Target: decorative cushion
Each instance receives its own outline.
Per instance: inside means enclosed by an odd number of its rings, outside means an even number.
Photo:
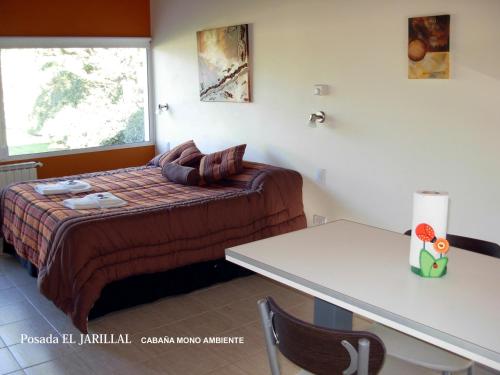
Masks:
[[[197,166],[199,161],[204,156],[201,152],[196,146],[193,140],[190,140],[179,145],[175,147],[171,150],[159,155],[158,155],[149,162],[148,165],[158,166],[163,167],[166,163],[170,163],[177,164],[184,166]]]
[[[165,163],[162,169],[162,175],[170,181],[180,184],[191,186],[198,185],[200,181],[200,176],[198,170],[194,168],[172,163]]]
[[[163,157],[163,154],[158,154],[160,155],[157,155],[147,163],[147,166],[157,166],[158,168],[159,164],[159,160],[162,155]]]
[[[203,156],[200,162],[199,172],[203,182],[209,183],[218,181],[230,176],[241,172],[243,168],[243,156],[246,148],[246,144],[236,146],[217,152]]]

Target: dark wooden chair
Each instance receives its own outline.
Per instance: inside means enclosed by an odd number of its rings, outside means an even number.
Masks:
[[[485,255],[492,256],[500,259],[500,245],[496,243],[486,241],[452,234],[447,234],[446,238],[451,246],[478,253]],[[404,234],[410,236],[411,236],[411,230],[407,230]]]
[[[338,374],[349,375],[355,373],[359,375],[377,374],[383,366],[385,355],[385,347],[382,341],[373,333],[358,331],[343,331],[324,328],[302,321],[290,315],[281,309],[272,298],[268,297],[258,301],[258,305],[264,330],[269,361],[272,375],[280,375],[280,370],[277,353],[277,349],[288,359],[305,370],[318,375],[334,375]]]

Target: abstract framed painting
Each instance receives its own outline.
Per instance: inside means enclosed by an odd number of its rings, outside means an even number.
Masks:
[[[448,79],[450,76],[450,61],[449,57],[450,49],[450,15],[441,15],[437,16],[417,17],[408,19],[408,62],[408,79]]]
[[[249,50],[248,43],[248,24],[242,24],[233,26],[223,27],[207,30],[197,32],[198,59],[199,71],[199,86],[200,100],[207,102],[250,102]]]

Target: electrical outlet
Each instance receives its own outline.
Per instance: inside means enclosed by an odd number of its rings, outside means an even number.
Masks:
[[[324,216],[319,215],[315,214],[313,216],[313,221],[312,219],[313,226],[315,226],[325,224],[327,223],[327,218]]]

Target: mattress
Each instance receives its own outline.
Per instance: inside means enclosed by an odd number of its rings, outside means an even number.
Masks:
[[[109,191],[128,202],[127,206],[112,209],[71,210],[62,205],[62,201],[71,195],[56,195],[44,196],[34,192],[34,186],[41,181],[24,182],[11,185],[3,190],[0,197],[3,238],[14,247],[18,255],[34,264],[39,269],[38,284],[40,291],[71,318],[76,327],[87,333],[87,317],[103,288],[109,283],[136,275],[161,272],[188,265],[223,258],[225,248],[306,227],[302,201],[302,178],[297,172],[262,164],[245,162],[243,172],[216,185],[202,186],[186,186],[173,183],[162,176],[159,167],[138,167],[69,177],[87,181],[94,187],[93,193]],[[50,179],[43,182],[52,182],[58,179]]]

